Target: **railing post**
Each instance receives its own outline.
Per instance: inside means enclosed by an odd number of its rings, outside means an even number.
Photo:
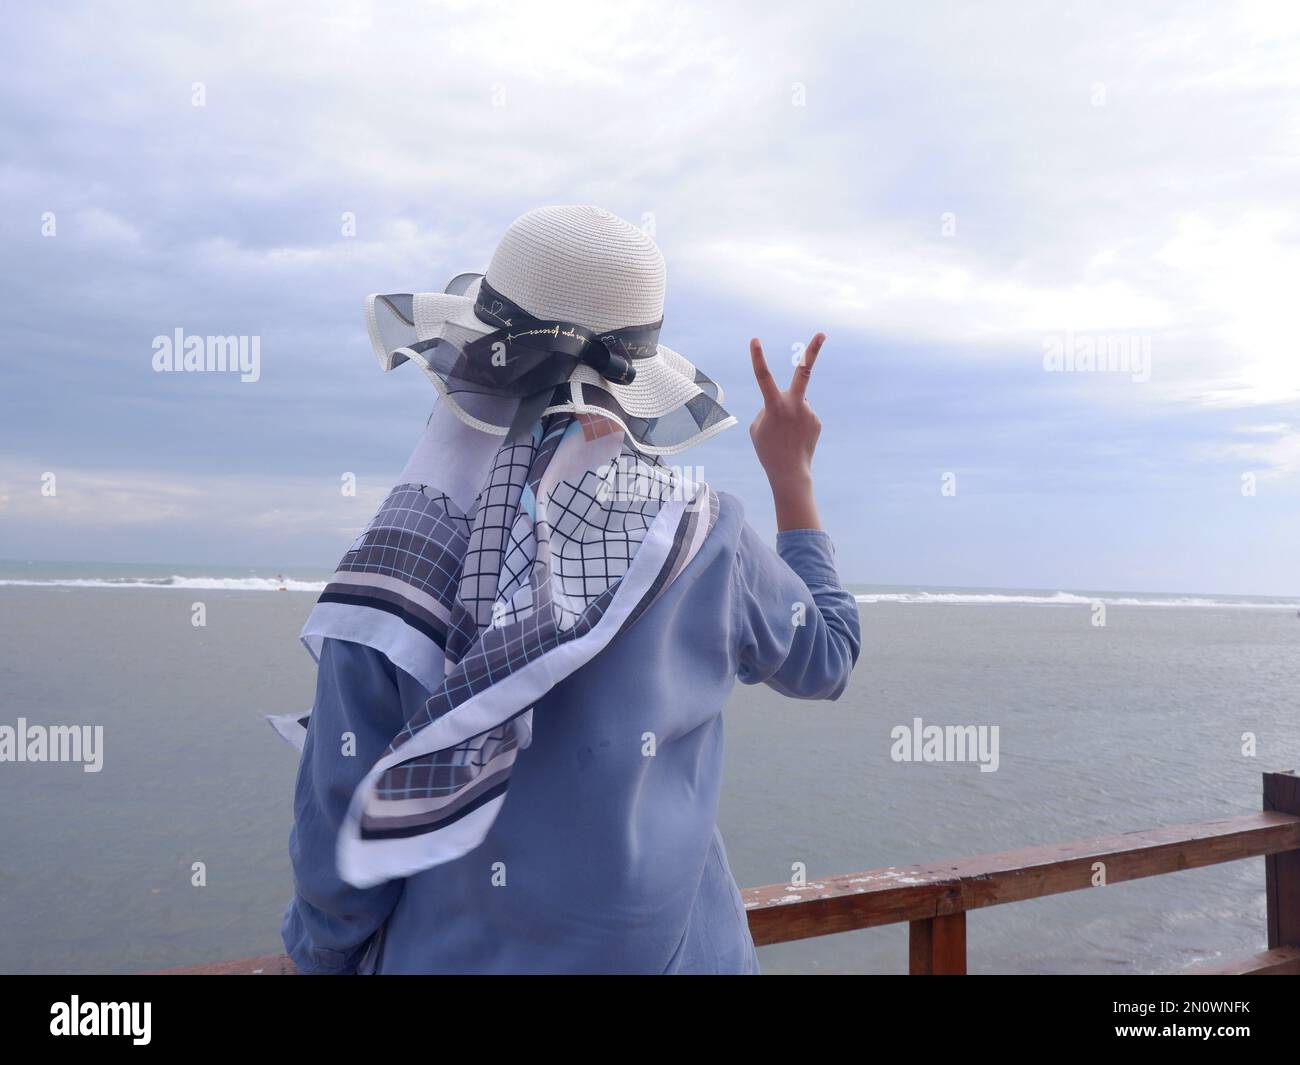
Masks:
[[[1268,948],[1300,947],[1300,849],[1269,855],[1265,857],[1268,937]],[[1264,773],[1263,778],[1263,809],[1300,816],[1300,777],[1293,771]]]
[[[909,975],[966,975],[966,948],[965,911],[909,922]]]

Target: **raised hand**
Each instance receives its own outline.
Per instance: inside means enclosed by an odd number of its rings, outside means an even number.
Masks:
[[[751,339],[750,349],[754,372],[764,403],[750,427],[751,440],[772,489],[779,530],[820,528],[813,492],[811,463],[821,429],[820,421],[805,398],[813,367],[826,336],[819,332],[811,340],[795,370],[789,387],[782,392],[767,365],[760,340]]]

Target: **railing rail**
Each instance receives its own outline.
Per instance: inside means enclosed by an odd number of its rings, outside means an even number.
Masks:
[[[1040,846],[944,862],[878,869],[810,881],[745,889],[742,894],[755,944],[766,945],[902,922],[909,923],[909,972],[913,974],[961,974],[966,972],[965,914],[972,910],[1254,857],[1264,856],[1268,919],[1267,952],[1199,970],[1220,973],[1300,973],[1300,778],[1291,772],[1265,773],[1263,812],[1202,823],[1165,827],[1076,842]],[[172,974],[291,974],[294,966],[284,955],[268,956],[167,971]]]

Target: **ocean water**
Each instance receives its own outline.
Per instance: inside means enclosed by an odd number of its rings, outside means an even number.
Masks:
[[[810,878],[1229,816],[1259,809],[1261,771],[1300,766],[1300,618],[1293,600],[1020,589],[859,588],[865,650],[849,691],[836,703],[791,702],[763,688],[738,687],[726,710],[728,754],[720,824],[741,886],[785,882],[798,862]],[[0,565],[0,723],[104,725],[103,771],[87,774],[76,764],[0,763],[0,899],[9,917],[0,945],[0,972],[128,972],[274,952],[291,881],[286,855],[296,754],[274,735],[262,716],[308,706],[313,690],[312,662],[295,637],[325,577],[320,573],[13,563]],[[968,919],[970,971],[987,973],[1164,972],[1261,948],[1266,934],[1262,858],[973,912]],[[765,972],[905,972],[906,928],[892,926],[760,949]],[[894,761],[891,729],[923,724],[998,726],[998,765]],[[195,602],[204,603],[206,626],[191,625]],[[195,862],[204,863],[206,886],[192,886]],[[1105,603],[1105,626],[1094,625],[1096,601]]]

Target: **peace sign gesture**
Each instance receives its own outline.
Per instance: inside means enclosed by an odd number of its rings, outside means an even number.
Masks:
[[[819,528],[812,492],[812,459],[822,426],[805,397],[812,370],[826,336],[819,332],[812,338],[797,364],[789,387],[782,392],[769,369],[759,340],[755,338],[749,343],[754,374],[765,404],[750,426],[750,436],[757,455],[769,479],[777,509],[778,529]]]

